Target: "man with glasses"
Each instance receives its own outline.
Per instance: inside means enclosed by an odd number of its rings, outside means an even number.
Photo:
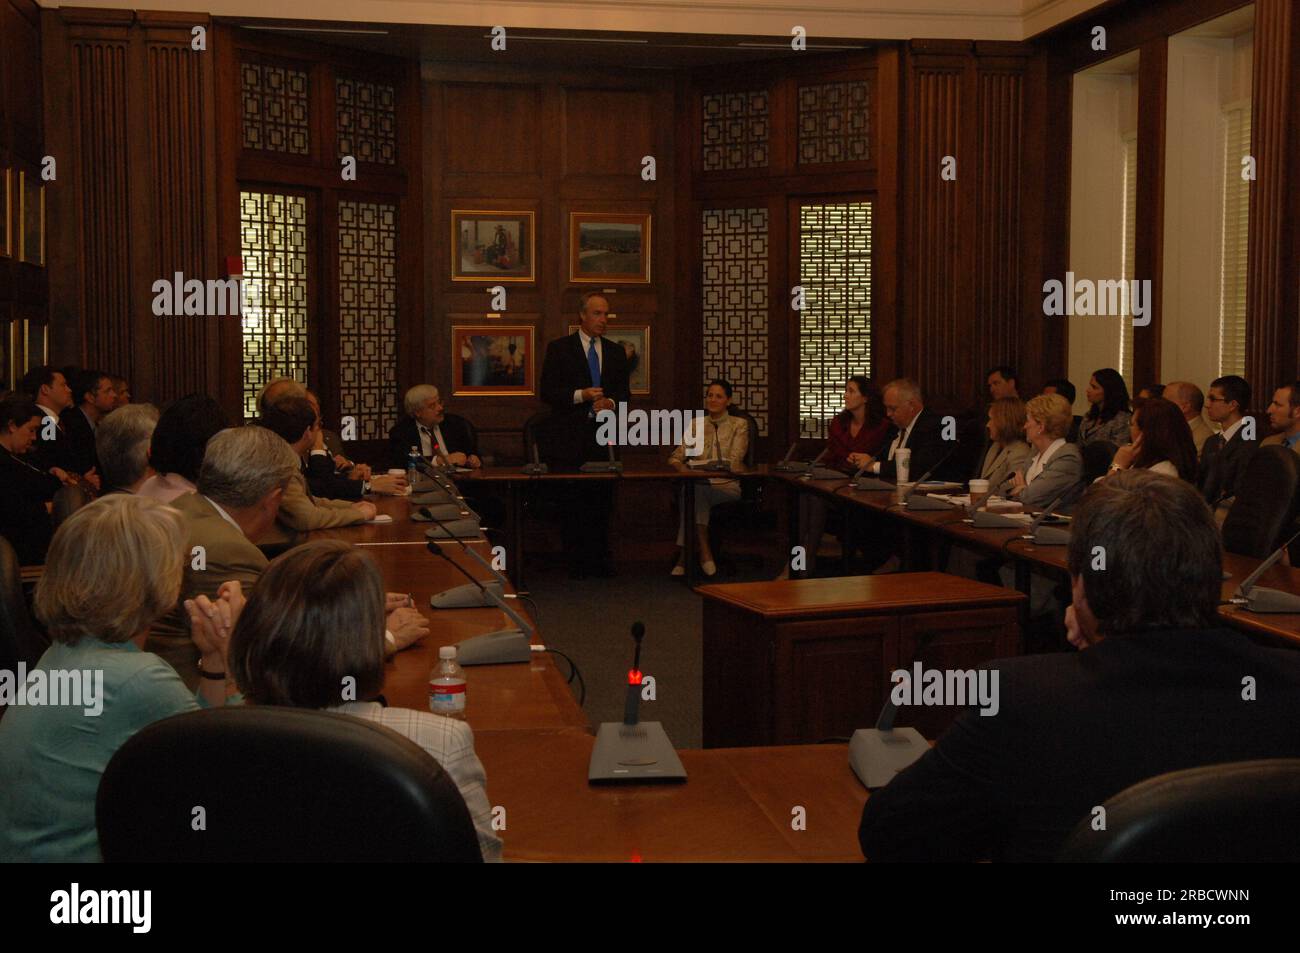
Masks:
[[[1251,389],[1247,381],[1236,374],[1216,378],[1211,384],[1206,401],[1206,414],[1211,422],[1220,426],[1221,432],[1206,440],[1201,456],[1197,482],[1204,497],[1211,506],[1230,506],[1238,482],[1258,445],[1254,419],[1247,421],[1244,414],[1250,403]]]

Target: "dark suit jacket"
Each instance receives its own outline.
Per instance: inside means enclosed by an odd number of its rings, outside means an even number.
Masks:
[[[61,413],[60,418],[62,430],[56,440],[64,442],[64,447],[57,455],[63,462],[58,464],[71,474],[82,475],[99,466],[95,446],[95,431],[84,413],[79,406],[70,406]]]
[[[1052,859],[1070,832],[1096,806],[1135,783],[1170,771],[1232,761],[1300,756],[1300,724],[1294,716],[1294,700],[1300,692],[1300,652],[1259,646],[1238,630],[1158,630],[1109,638],[1082,652],[1028,656],[989,663],[999,674],[997,715],[966,711],[921,759],[869,797],[861,821],[858,840],[870,861],[981,860],[1045,861]],[[1242,701],[1242,678],[1256,678],[1256,701]]]
[[[405,470],[410,447],[422,448],[415,418],[406,415],[389,430],[388,468]],[[468,455],[477,455],[477,446],[472,431],[463,423],[462,419],[448,415],[438,427],[441,432],[446,445],[442,448],[445,453],[464,453]]]
[[[540,390],[542,398],[553,410],[539,434],[539,452],[550,460],[562,465],[607,458],[608,450],[596,443],[597,422],[589,416],[592,402],[573,403],[573,391],[593,386],[587,357],[583,349],[579,335],[576,331],[567,337],[554,340],[548,344],[541,377]],[[601,384],[605,396],[617,404],[630,402],[630,383],[626,355],[621,345],[605,340],[602,344]]]
[[[1243,441],[1240,427],[1225,445],[1220,447],[1219,435],[1214,435],[1206,440],[1199,463],[1197,483],[1206,500],[1212,504],[1221,499],[1234,496],[1238,482],[1258,446],[1258,441]]]
[[[0,524],[0,533],[13,547],[20,565],[43,565],[53,531],[50,516],[44,504],[50,500],[61,485],[58,479],[46,473],[40,472],[30,460],[19,459],[4,448],[0,448]]]
[[[67,437],[67,430],[59,417],[55,417],[56,425],[55,434],[51,440],[44,439],[46,428],[44,411],[40,411],[43,416],[37,431],[37,439],[25,457],[26,461],[47,472],[55,466],[64,469],[71,473],[76,473],[72,466],[71,455],[72,447]]]
[[[928,408],[923,408],[915,422],[906,447],[912,451],[909,469],[909,478],[916,481],[955,447],[955,441],[944,441],[942,417]],[[954,464],[959,470],[960,464],[955,453],[929,479],[965,479],[966,475],[952,472]],[[882,459],[880,474],[884,479],[896,479],[895,461]],[[891,445],[900,432],[897,427],[891,427],[882,450],[882,457],[887,456]]]
[[[351,479],[346,475],[337,471],[332,456],[325,454],[311,454],[303,465],[302,471],[307,480],[310,491],[314,496],[352,501],[359,501],[362,497],[363,481]]]

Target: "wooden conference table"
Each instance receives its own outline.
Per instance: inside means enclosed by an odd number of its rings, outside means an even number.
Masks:
[[[1042,546],[1021,538],[1025,528],[980,529],[964,521],[966,514],[959,506],[944,510],[908,510],[901,505],[901,491],[862,491],[851,489],[848,477],[841,480],[805,480],[794,474],[774,473],[768,474],[788,487],[792,495],[791,514],[798,513],[792,499],[796,493],[811,492],[896,519],[904,525],[904,565],[914,565],[922,547],[933,547],[943,539],[990,554],[1000,554],[1014,563],[1018,590],[1028,593],[1030,571],[1035,568],[1061,573],[1067,572],[1067,546]],[[1300,647],[1300,614],[1257,614],[1238,606],[1222,605],[1218,611],[1223,624]],[[1221,600],[1229,600],[1242,580],[1261,565],[1262,559],[1225,552],[1222,567],[1228,575],[1223,582]],[[1300,570],[1275,563],[1258,581],[1259,585],[1300,594]],[[797,519],[791,518],[792,541],[797,541]]]
[[[504,853],[508,860],[553,861],[862,861],[855,834],[867,793],[849,768],[846,744],[679,751],[689,779],[684,783],[590,787],[586,769],[594,741],[588,720],[550,654],[536,653],[529,663],[472,667],[468,672],[468,716],[486,775],[490,803],[505,808]],[[437,663],[437,648],[502,626],[504,615],[498,609],[428,609],[431,595],[465,580],[454,568],[428,551],[424,534],[431,524],[409,520],[411,505],[405,498],[377,498],[376,505],[393,522],[317,531],[311,537],[343,539],[367,550],[377,561],[389,591],[409,592],[432,621],[431,633],[421,644],[398,654],[388,665],[384,693],[390,705],[426,710],[428,675]],[[439,544],[479,580],[488,573],[450,540]],[[804,830],[794,824],[796,808],[803,808]],[[486,542],[471,542],[486,558]]]

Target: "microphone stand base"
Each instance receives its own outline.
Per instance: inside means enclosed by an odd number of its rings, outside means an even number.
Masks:
[[[660,722],[641,722],[634,725],[608,722],[600,724],[589,765],[588,780],[591,784],[611,783],[685,781],[687,774]]]

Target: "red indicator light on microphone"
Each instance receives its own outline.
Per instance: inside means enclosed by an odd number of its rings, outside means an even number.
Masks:
[[[638,670],[634,669],[629,671],[628,680],[630,685],[638,685],[642,683],[642,673]]]

